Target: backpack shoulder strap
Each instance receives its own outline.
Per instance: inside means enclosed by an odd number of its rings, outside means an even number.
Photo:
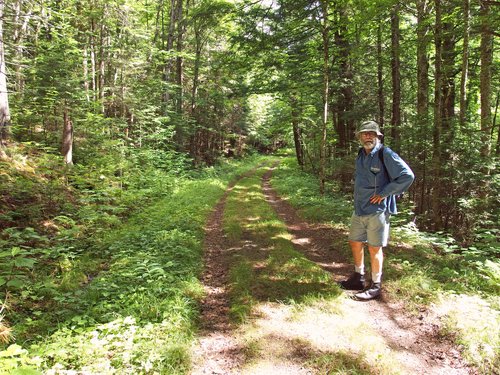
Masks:
[[[379,150],[378,149],[378,154],[380,161],[385,169],[386,169],[384,159],[384,147],[382,144]]]

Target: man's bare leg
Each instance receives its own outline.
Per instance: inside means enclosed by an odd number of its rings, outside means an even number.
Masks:
[[[368,248],[370,255],[371,266],[372,280],[374,282],[380,283],[381,281],[382,270],[384,257],[383,252],[383,247],[378,247],[368,246]]]
[[[349,241],[354,260],[355,272],[346,280],[340,282],[340,286],[344,289],[351,290],[360,290],[364,289],[364,281],[365,283],[364,274],[364,257],[363,242],[353,241]]]

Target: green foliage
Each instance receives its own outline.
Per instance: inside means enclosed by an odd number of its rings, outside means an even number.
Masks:
[[[9,250],[3,251],[0,252],[0,272],[2,276],[0,276],[0,287],[5,286],[6,288],[19,289],[26,288],[29,281],[28,272],[34,267],[36,260],[29,257],[29,252],[18,247],[14,247]]]
[[[16,277],[26,281],[21,289],[9,284],[9,312],[6,318],[12,323],[15,339],[26,343],[22,346],[7,346],[1,351],[0,372],[14,369],[73,370],[107,373],[122,371],[129,373],[157,371],[163,373],[186,373],[190,365],[189,352],[198,312],[198,304],[204,292],[198,278],[201,268],[201,246],[204,226],[208,213],[222,194],[229,178],[250,167],[244,164],[227,161],[218,168],[210,168],[196,178],[175,177],[153,168],[143,168],[144,184],[130,184],[127,189],[131,195],[136,194],[136,202],[145,202],[141,195],[142,188],[150,189],[149,205],[129,211],[130,218],[125,217],[123,210],[116,211],[118,205],[124,205],[123,195],[114,193],[123,190],[94,178],[94,171],[89,171],[87,177],[74,171],[71,178],[80,199],[78,212],[52,217],[51,221],[58,232],[49,238],[32,229],[21,230],[14,227],[3,231],[3,241],[14,249],[0,256],[3,275],[12,280]],[[110,226],[103,225],[102,213],[121,218]],[[186,174],[179,163],[178,170],[171,173],[182,176]],[[167,189],[154,180],[154,176],[168,183]],[[170,160],[184,160],[180,157]]]
[[[344,227],[348,224],[352,211],[349,205],[352,199],[350,196],[341,196],[335,195],[336,187],[331,185],[324,197],[319,196],[318,180],[314,176],[299,169],[295,158],[289,157],[281,160],[280,167],[273,173],[272,184],[280,195],[286,197],[292,205],[298,209],[300,214],[306,219],[318,222],[327,222]]]

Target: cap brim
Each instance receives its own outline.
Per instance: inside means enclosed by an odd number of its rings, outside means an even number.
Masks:
[[[375,132],[378,136],[382,136],[384,135],[380,132],[373,130],[361,130],[356,132],[357,135],[364,132]]]

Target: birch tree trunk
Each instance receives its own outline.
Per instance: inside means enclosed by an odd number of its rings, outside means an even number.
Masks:
[[[329,33],[328,14],[329,10],[328,5],[328,0],[322,0],[321,4],[323,16],[322,25],[323,59],[323,90],[322,94],[323,100],[322,126],[321,130],[320,153],[320,194],[324,196],[325,188],[325,182],[326,178],[325,174],[326,154],[327,126],[328,119],[329,95]]]
[[[441,166],[442,162],[441,155],[441,143],[440,143],[442,128],[442,102],[441,98],[442,94],[442,29],[441,0],[434,0],[435,10],[435,26],[434,30],[435,54],[434,79],[435,83],[434,94],[434,118],[433,141],[432,169],[433,171],[433,187],[431,196],[432,216],[435,230],[442,229],[441,200],[441,194],[442,190],[441,185]]]
[[[73,124],[70,118],[67,108],[65,104],[63,115],[63,123],[62,146],[62,154],[64,158],[65,165],[73,165],[73,157],[72,153],[73,149]]]
[[[6,147],[10,133],[10,120],[11,122],[8,97],[6,69],[4,45],[3,24],[5,4],[5,0],[0,0],[0,148]]]
[[[28,27],[33,11],[31,2],[27,5],[30,8],[22,15],[23,7],[23,0],[17,0],[14,5],[14,21],[13,38],[12,42],[14,50],[14,56],[13,58],[15,66],[15,92],[22,92],[24,88],[24,81],[22,69],[23,47],[22,41],[27,31]]]

